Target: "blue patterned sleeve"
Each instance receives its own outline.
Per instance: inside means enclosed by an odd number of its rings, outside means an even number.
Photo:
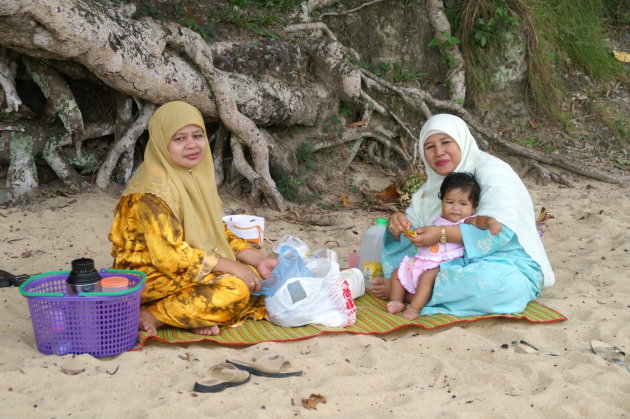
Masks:
[[[465,248],[467,257],[471,259],[483,257],[502,250],[511,243],[515,233],[510,229],[502,224],[503,228],[501,232],[493,237],[489,230],[483,230],[469,224],[460,224],[460,228]]]

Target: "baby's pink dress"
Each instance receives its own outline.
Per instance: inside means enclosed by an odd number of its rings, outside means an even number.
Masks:
[[[424,271],[434,268],[439,267],[440,263],[449,260],[455,259],[463,256],[465,248],[463,244],[449,242],[445,243],[438,242],[437,244],[431,247],[427,247],[419,248],[418,252],[412,257],[405,256],[400,265],[398,271],[398,277],[400,282],[408,293],[415,294],[419,278]],[[438,215],[432,225],[437,226],[452,226],[462,224],[468,217],[464,218],[456,222],[452,222]]]

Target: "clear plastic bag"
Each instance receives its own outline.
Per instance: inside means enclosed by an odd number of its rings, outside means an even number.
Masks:
[[[280,254],[281,250],[284,246],[288,246],[294,248],[302,258],[305,258],[311,256],[310,248],[304,241],[299,238],[292,235],[286,235],[279,239],[273,249],[276,254]]]

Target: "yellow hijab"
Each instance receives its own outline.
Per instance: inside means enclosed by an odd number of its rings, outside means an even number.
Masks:
[[[185,239],[191,246],[235,261],[235,257],[225,237],[222,216],[222,203],[217,190],[214,169],[210,147],[208,147],[202,160],[194,169],[189,170],[175,164],[171,157],[167,147],[172,136],[182,127],[193,124],[201,127],[207,137],[203,117],[197,108],[184,102],[176,101],[164,104],[156,110],[149,121],[149,141],[145,150],[144,161],[132,177],[123,195],[135,193],[150,193],[164,200],[179,221],[183,226]]]

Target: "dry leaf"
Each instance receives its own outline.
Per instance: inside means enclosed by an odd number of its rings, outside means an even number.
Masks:
[[[369,120],[361,120],[359,121],[358,121],[346,124],[346,127],[350,128],[354,128],[365,125],[368,121]]]
[[[339,194],[338,196],[341,200],[343,206],[349,206],[350,204],[349,200],[346,198],[344,194]]]
[[[630,63],[630,53],[618,51],[613,51],[613,54],[616,60],[622,62],[626,63]]]
[[[398,201],[401,195],[396,184],[391,184],[386,188],[382,191],[377,194],[376,198],[381,201],[390,203]]]
[[[316,408],[317,404],[322,403],[326,403],[326,398],[323,396],[319,394],[311,394],[309,398],[307,399],[302,399],[302,405],[306,408],[312,410],[316,410]]]

